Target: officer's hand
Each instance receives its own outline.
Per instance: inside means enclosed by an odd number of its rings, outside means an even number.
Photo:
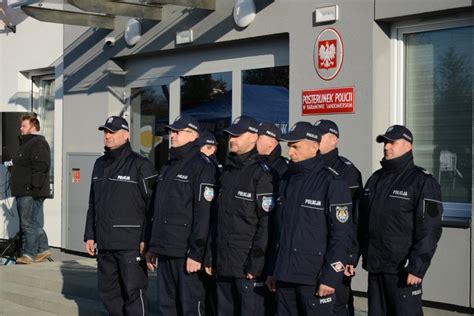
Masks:
[[[246,279],[247,279],[251,280],[255,278],[255,276],[250,273],[247,273],[246,275]]]
[[[317,296],[322,297],[330,296],[331,295],[335,293],[335,289],[326,285],[322,284],[320,284],[318,288],[317,295]]]
[[[408,274],[407,279],[407,285],[411,286],[412,285],[418,285],[422,283],[422,279],[411,274]]]
[[[145,256],[147,265],[147,269],[152,272],[156,271],[157,267],[157,255],[154,253],[150,252],[146,252]]]
[[[146,246],[145,242],[140,242],[139,248],[139,252],[142,257],[145,257],[146,253]]]
[[[186,271],[189,273],[193,273],[199,271],[201,268],[201,263],[194,260],[188,257],[186,261]]]
[[[276,282],[272,276],[268,276],[266,282],[267,288],[268,286],[269,291],[274,292],[276,292]]]
[[[355,269],[353,265],[346,265],[345,272],[344,270],[344,275],[347,277],[351,277],[355,275]]]
[[[215,273],[215,269],[213,267],[207,266],[205,268],[206,275],[207,273],[209,276],[213,276]]]
[[[87,252],[90,256],[95,256],[95,241],[93,240],[87,240],[85,244],[85,248]]]

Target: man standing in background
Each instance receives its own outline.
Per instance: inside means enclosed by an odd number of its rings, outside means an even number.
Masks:
[[[51,196],[50,187],[50,171],[51,159],[50,148],[44,136],[37,134],[40,130],[40,124],[38,119],[35,114],[27,114],[21,117],[20,136],[20,147],[12,162],[11,175],[11,194],[16,197],[16,202],[20,220],[20,230],[24,237],[24,249],[23,256],[17,259],[17,263],[24,264],[29,264],[43,261],[52,255],[52,253],[49,248],[47,235],[43,228],[44,215],[43,210],[43,205],[44,199]]]

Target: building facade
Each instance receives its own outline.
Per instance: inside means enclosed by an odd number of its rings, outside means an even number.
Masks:
[[[45,224],[54,246],[81,251],[90,175],[93,162],[102,152],[102,135],[97,130],[107,116],[123,114],[130,122],[132,146],[153,161],[157,168],[167,159],[169,141],[163,127],[182,112],[196,116],[207,129],[217,132],[242,113],[277,123],[284,133],[296,121],[329,118],[337,122],[341,133],[340,151],[359,167],[365,180],[376,170],[383,155],[382,145],[375,143],[375,137],[392,124],[406,124],[413,132],[415,162],[430,171],[441,183],[445,210],[443,221],[444,231],[433,262],[424,282],[424,300],[472,308],[474,304],[472,268],[473,238],[471,228],[472,201],[473,131],[473,30],[472,1],[400,0],[305,1],[279,0],[214,0],[190,1],[183,0],[131,1],[136,6],[123,8],[121,1],[91,7],[86,0],[75,0],[68,3],[30,4],[23,8],[24,19],[16,24],[16,34],[7,28],[0,36],[0,112],[38,111],[45,122],[45,134],[50,130],[54,151],[53,199],[46,204]],[[366,274],[359,270],[354,284],[357,291],[366,291]],[[218,139],[221,143],[219,157],[225,156],[224,139]],[[8,141],[3,131],[2,142]]]

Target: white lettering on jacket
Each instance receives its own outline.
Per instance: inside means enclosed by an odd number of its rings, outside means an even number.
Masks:
[[[188,179],[188,175],[186,175],[178,174],[176,177],[183,180],[187,180]]]
[[[407,191],[397,190],[393,190],[392,194],[395,195],[406,197],[408,196],[408,192]]]
[[[238,190],[237,195],[245,198],[252,198],[252,194],[248,192],[240,191],[239,192]]]
[[[314,206],[321,206],[321,201],[308,199],[305,199],[305,204],[306,204]]]
[[[119,180],[125,180],[130,181],[130,176],[128,176],[118,175],[117,178]]]

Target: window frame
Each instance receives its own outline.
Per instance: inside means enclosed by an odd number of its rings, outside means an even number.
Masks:
[[[467,16],[461,17],[457,16],[452,17],[427,20],[420,19],[397,22],[392,25],[391,34],[391,54],[392,58],[391,69],[392,77],[390,91],[390,120],[391,124],[405,124],[405,81],[404,83],[405,74],[404,70],[405,64],[405,43],[404,39],[405,35],[433,31],[437,31],[455,28],[474,26],[474,22],[471,17]],[[443,225],[446,226],[468,228],[472,217],[472,211],[473,199],[471,195],[471,203],[461,203],[443,202],[444,211],[443,218]],[[470,161],[472,166],[474,161]]]

